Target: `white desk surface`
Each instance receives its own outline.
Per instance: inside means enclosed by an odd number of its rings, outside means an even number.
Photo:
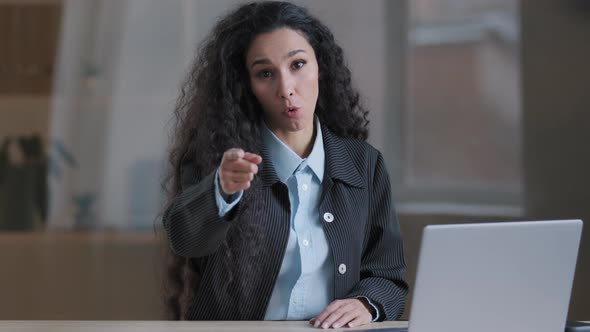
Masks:
[[[209,331],[230,332],[234,331],[247,332],[275,332],[323,331],[320,329],[315,329],[306,321],[282,321],[278,322],[268,321],[0,321],[0,331],[37,332],[96,332],[100,331],[119,332],[163,332],[188,331],[192,332]],[[348,328],[342,329],[329,329],[329,331],[349,331],[369,329],[379,330],[384,328],[407,327],[407,322],[388,321],[390,322],[373,323],[352,329]]]

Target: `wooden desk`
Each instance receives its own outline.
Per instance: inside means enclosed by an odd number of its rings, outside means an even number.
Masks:
[[[10,331],[29,332],[101,332],[105,331],[114,332],[170,332],[181,331],[194,332],[207,331],[230,332],[234,331],[247,332],[279,332],[322,331],[322,329],[315,329],[306,321],[283,321],[279,322],[267,321],[217,321],[213,322],[203,321],[190,322],[186,321],[0,321],[0,332]],[[329,331],[347,331],[370,329],[380,330],[378,329],[397,327],[407,327],[407,322],[384,322],[380,323],[373,323],[353,329],[329,329]]]

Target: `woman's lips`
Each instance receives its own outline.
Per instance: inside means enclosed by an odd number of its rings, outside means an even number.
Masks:
[[[294,107],[288,107],[285,112],[286,116],[290,118],[299,118],[301,115],[301,108],[296,106],[292,106]]]

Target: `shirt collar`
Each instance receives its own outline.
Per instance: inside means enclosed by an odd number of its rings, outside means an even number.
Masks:
[[[315,117],[315,138],[311,153],[305,160],[301,158],[283,142],[265,125],[263,131],[263,142],[267,151],[268,155],[272,161],[273,166],[280,181],[286,183],[287,179],[291,176],[300,165],[303,169],[307,164],[321,183],[323,179],[325,155],[321,126],[317,117]]]

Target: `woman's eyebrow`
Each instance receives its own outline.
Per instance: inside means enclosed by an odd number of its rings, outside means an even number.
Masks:
[[[265,58],[261,59],[259,59],[254,61],[251,65],[251,68],[255,66],[255,65],[262,64],[271,64],[270,60],[269,60]]]
[[[296,54],[301,52],[305,53],[305,50],[301,49],[298,49],[291,51],[288,53],[287,54],[284,58],[288,58],[292,57]]]
[[[297,54],[300,53],[306,53],[306,51],[302,49],[298,49],[288,52],[284,57],[285,59],[288,58],[292,57]],[[254,61],[251,65],[251,68],[259,64],[271,64],[271,61],[268,59],[264,58],[262,59],[258,59]]]

